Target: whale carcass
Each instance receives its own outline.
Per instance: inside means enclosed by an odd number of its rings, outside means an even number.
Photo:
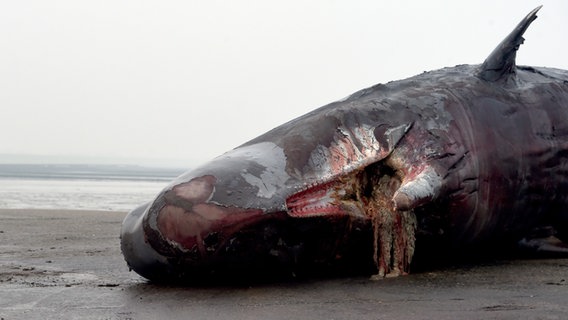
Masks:
[[[528,14],[481,65],[462,65],[424,73],[407,79],[378,85],[358,91],[345,99],[329,104],[282,125],[178,177],[151,202],[133,210],[124,220],[121,232],[121,248],[129,267],[150,280],[195,279],[223,274],[240,275],[276,274],[281,271],[359,270],[384,276],[408,274],[414,254],[425,256],[441,248],[464,251],[516,243],[538,230],[548,230],[559,239],[568,239],[568,151],[568,71],[550,68],[517,66],[515,62],[516,51],[524,40],[522,35],[535,18],[539,7]]]

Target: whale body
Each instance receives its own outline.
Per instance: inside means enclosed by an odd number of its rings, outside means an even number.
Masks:
[[[269,274],[284,270],[357,270],[385,276],[394,276],[408,273],[415,255],[427,256],[442,247],[462,251],[519,243],[538,230],[547,230],[562,241],[568,239],[568,143],[568,71],[551,68],[516,66],[515,56],[524,32],[535,18],[539,7],[528,14],[481,65],[458,65],[363,89],[340,101],[331,103],[284,124],[178,177],[151,202],[133,210],[124,220],[121,232],[121,247],[128,266],[150,280],[197,279],[220,275]]]

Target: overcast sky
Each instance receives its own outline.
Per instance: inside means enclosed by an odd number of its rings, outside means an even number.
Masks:
[[[122,163],[144,164],[150,162],[192,167],[227,151],[287,121],[358,90],[378,83],[410,77],[423,71],[459,64],[479,64],[527,13],[540,4],[545,5],[525,35],[526,40],[516,57],[518,64],[568,69],[568,0],[515,1],[352,1],[186,1],[87,1],[0,1],[0,153],[4,162],[26,160],[5,155],[40,155],[45,161],[58,162],[80,161],[87,162],[112,161]]]

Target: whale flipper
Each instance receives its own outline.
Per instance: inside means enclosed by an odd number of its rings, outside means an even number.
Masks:
[[[401,186],[395,193],[392,200],[394,205],[394,210],[404,211],[411,210],[415,208],[431,201],[437,197],[442,185],[442,178],[433,167],[427,166],[420,173],[409,179],[404,179]]]

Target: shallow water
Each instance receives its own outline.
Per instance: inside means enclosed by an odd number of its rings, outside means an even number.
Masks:
[[[152,200],[168,183],[163,181],[139,181],[105,180],[35,179],[12,179],[0,178],[0,208],[22,209],[26,208],[43,209],[74,209],[120,211],[128,211],[141,204]]]
[[[43,165],[40,172],[29,166],[24,166],[24,170],[14,173],[13,167],[9,174],[0,167],[0,208],[15,209],[64,209],[122,211],[129,211],[139,205],[152,200],[175,177],[178,172],[170,170],[159,171],[153,168],[150,176],[147,170],[139,169],[134,173],[126,169],[121,171],[115,168],[90,166],[87,173],[83,169],[79,174],[76,166],[63,170],[61,166],[46,169]]]

